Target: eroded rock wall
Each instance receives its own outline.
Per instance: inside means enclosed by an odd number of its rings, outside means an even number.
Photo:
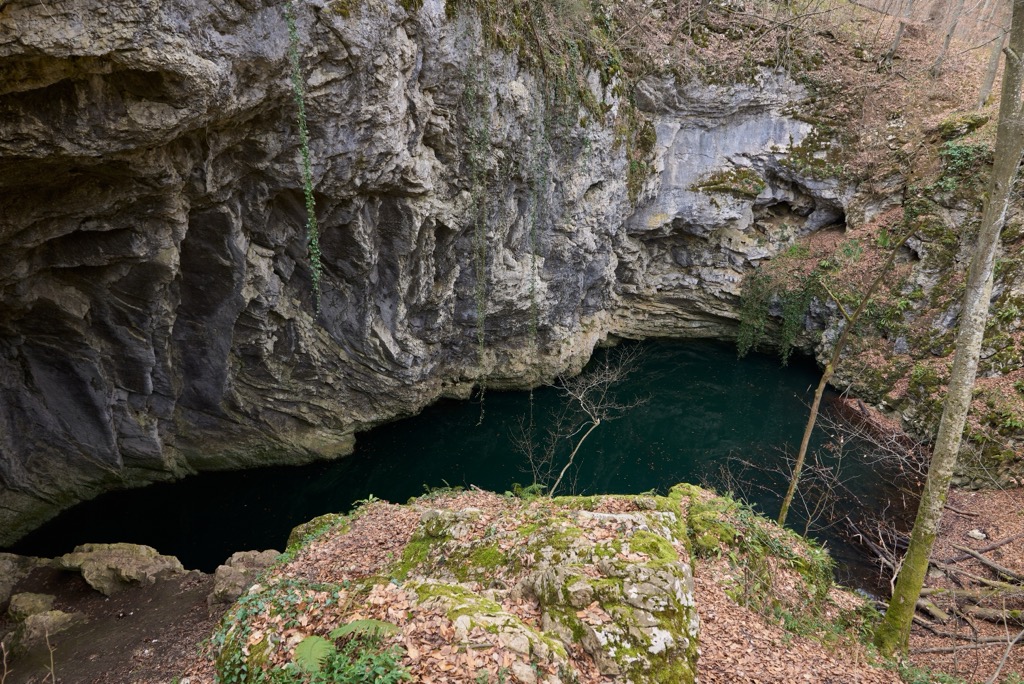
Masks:
[[[303,66],[324,270],[321,311],[314,315],[284,5],[272,0],[132,2],[6,0],[0,7],[0,488],[0,544],[11,542],[64,507],[113,487],[135,486],[200,470],[307,461],[349,453],[355,431],[416,411],[441,396],[465,396],[483,377],[492,386],[524,386],[580,366],[608,334],[729,336],[734,323],[739,279],[751,264],[788,245],[797,234],[841,219],[844,199],[833,186],[801,180],[779,162],[811,129],[790,114],[807,93],[782,74],[765,72],[754,84],[700,88],[655,78],[638,88],[635,99],[657,129],[650,176],[636,205],[627,188],[627,159],[615,123],[621,103],[594,77],[592,94],[609,105],[605,121],[579,116],[574,105],[553,105],[546,84],[520,68],[517,58],[486,49],[471,11],[449,19],[442,0],[428,0],[413,13],[397,2],[299,3],[294,10]],[[705,177],[748,168],[762,181],[746,194],[695,189]]]

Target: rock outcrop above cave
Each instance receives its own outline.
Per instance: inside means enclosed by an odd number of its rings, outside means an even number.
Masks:
[[[544,85],[511,55],[487,49],[472,10],[448,18],[441,0],[428,0],[413,12],[394,0],[340,14],[320,1],[295,5],[323,256],[322,309],[314,314],[299,167],[300,148],[288,67],[289,33],[283,5],[273,0],[135,2],[87,0],[7,1],[0,6],[0,430],[0,544],[10,543],[58,510],[110,488],[135,486],[192,472],[338,457],[351,451],[355,431],[414,412],[441,396],[466,396],[474,385],[526,386],[582,365],[596,343],[609,335],[726,335],[733,328],[739,279],[752,264],[843,214],[844,195],[832,184],[802,176],[784,159],[812,130],[792,114],[808,94],[782,73],[764,70],[753,83],[705,87],[656,77],[638,86],[634,99],[658,133],[647,154],[652,173],[632,202],[614,85],[592,78],[592,96],[608,105],[605,120],[550,111]],[[480,196],[486,196],[486,221],[477,221]]]

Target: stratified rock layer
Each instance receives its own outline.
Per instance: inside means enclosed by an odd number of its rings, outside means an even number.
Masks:
[[[354,431],[416,411],[441,396],[466,396],[475,383],[521,387],[580,366],[606,335],[729,335],[742,272],[805,232],[841,218],[844,198],[829,184],[799,178],[780,161],[811,129],[788,113],[807,93],[781,73],[765,72],[753,83],[733,87],[680,85],[667,78],[642,83],[635,98],[658,132],[648,161],[654,170],[634,207],[626,183],[626,158],[615,129],[619,102],[593,78],[594,97],[610,105],[605,121],[549,110],[544,85],[510,56],[485,49],[472,11],[450,19],[441,0],[428,0],[412,13],[393,0],[339,14],[316,2],[295,5],[323,257],[322,308],[314,314],[284,6],[268,0],[136,2],[87,0],[9,1],[0,6],[0,429],[0,544],[8,544],[60,509],[108,489],[178,477],[189,472],[333,458],[351,452]],[[747,182],[738,194],[715,180],[739,172]]]

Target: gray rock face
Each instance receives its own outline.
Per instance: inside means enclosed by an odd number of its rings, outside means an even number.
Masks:
[[[804,143],[814,127],[792,115],[794,104],[807,98],[807,92],[783,73],[763,70],[755,83],[723,87],[662,81],[641,83],[637,95],[639,103],[654,115],[658,134],[657,177],[651,184],[650,197],[630,218],[626,226],[628,259],[620,255],[617,326],[631,336],[679,335],[729,338],[734,330],[741,278],[756,263],[791,245],[798,236],[842,221],[849,196],[836,183],[803,177],[785,164],[792,150]]]
[[[16,584],[29,574],[33,568],[47,561],[35,558],[6,553],[0,553],[0,610],[4,610],[7,605]]]
[[[282,6],[273,0],[135,2],[90,0],[8,1],[0,7],[0,425],[0,544],[10,543],[60,509],[113,487],[135,486],[192,472],[339,457],[351,451],[354,431],[415,412],[441,396],[466,396],[473,385],[524,386],[580,366],[605,335],[724,335],[730,333],[739,277],[753,263],[841,214],[842,198],[835,188],[796,177],[779,162],[809,128],[782,111],[806,95],[783,75],[768,73],[756,84],[726,88],[682,87],[665,80],[643,84],[636,99],[656,123],[655,168],[636,209],[628,199],[625,152],[615,142],[613,117],[581,129],[577,116],[545,107],[544,87],[511,56],[485,51],[473,16],[448,20],[442,0],[427,0],[414,14],[384,0],[342,16],[317,0],[294,8],[301,45],[324,270],[321,312],[313,314],[295,115],[288,70],[289,33]],[[747,168],[765,182],[754,198],[694,192],[693,182],[731,168]],[[595,95],[618,104],[596,84]]]

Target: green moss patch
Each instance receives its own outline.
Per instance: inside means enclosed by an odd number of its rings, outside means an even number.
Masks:
[[[946,141],[950,141],[955,139],[964,137],[985,125],[991,118],[987,115],[975,112],[954,115],[944,120],[936,127],[935,131],[940,138]]]
[[[697,182],[690,189],[697,192],[719,192],[733,195],[737,197],[753,199],[760,195],[767,186],[764,180],[755,170],[743,168],[733,169],[715,172],[705,179]]]

